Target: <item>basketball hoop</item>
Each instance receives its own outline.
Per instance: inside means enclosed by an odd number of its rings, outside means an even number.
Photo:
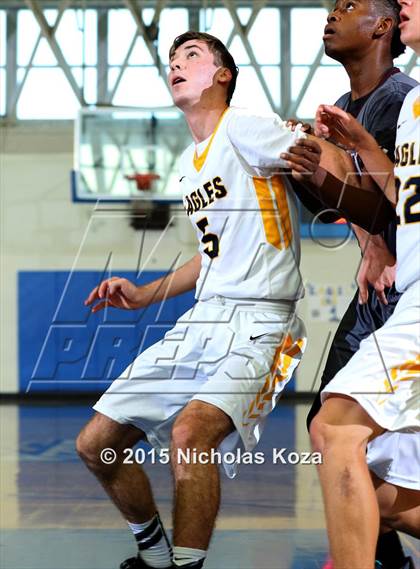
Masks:
[[[130,181],[135,181],[137,190],[142,191],[147,191],[152,189],[152,185],[154,181],[160,179],[160,176],[155,173],[152,172],[144,174],[140,173],[135,173],[131,175],[127,175],[123,176]]]
[[[169,222],[169,206],[166,204],[161,204],[155,203],[151,197],[143,197],[141,200],[134,199],[131,206],[132,212],[132,216],[130,224],[132,228],[137,230],[146,228],[151,229],[162,229],[166,227]],[[160,175],[153,172],[145,173],[137,172],[133,174],[123,176],[128,180],[136,183],[136,189],[140,192],[152,192],[154,181],[161,179]]]

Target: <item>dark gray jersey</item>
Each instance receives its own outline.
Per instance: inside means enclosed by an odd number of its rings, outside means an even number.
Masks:
[[[340,97],[335,104],[339,107],[353,115],[375,139],[379,145],[385,150],[390,159],[394,161],[395,144],[398,118],[404,100],[408,92],[418,85],[416,81],[396,69],[374,90],[369,94],[352,102],[350,92]],[[396,221],[392,220],[382,235],[392,253],[396,256]]]

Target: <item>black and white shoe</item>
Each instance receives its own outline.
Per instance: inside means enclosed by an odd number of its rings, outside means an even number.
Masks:
[[[120,569],[140,569],[142,566],[138,557],[133,557],[127,559],[120,564]]]
[[[134,557],[126,560],[120,565],[120,569],[151,569],[149,565],[148,565],[139,557]],[[182,567],[182,569],[203,569],[204,560],[200,561],[191,563]],[[407,568],[401,568],[404,569],[415,569],[414,566],[407,566]],[[176,569],[175,565],[172,565],[166,569]]]
[[[133,557],[128,559],[121,563],[120,568],[121,569],[151,569],[149,565],[144,562],[138,555],[137,557]],[[174,567],[172,564],[171,566],[166,569],[173,569]]]

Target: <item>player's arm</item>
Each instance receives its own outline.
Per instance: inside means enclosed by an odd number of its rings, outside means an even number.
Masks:
[[[275,172],[287,176],[291,173],[283,169],[286,167],[285,161],[280,157],[281,152],[286,150],[291,145],[295,143],[300,137],[304,137],[310,125],[303,125],[296,120],[290,119],[285,123],[275,114],[267,116],[255,116],[245,114],[231,117],[228,124],[227,135],[240,159],[241,163],[249,174],[258,176],[263,175],[271,175]],[[291,177],[289,179],[296,194],[305,207],[315,215],[319,215],[325,207],[315,195],[310,193],[296,180]],[[322,222],[329,223],[334,221],[340,217],[329,214],[319,216]],[[300,128],[295,128],[299,124]]]
[[[373,183],[370,188],[365,184],[358,184],[356,175],[347,175],[343,181],[325,169],[330,167],[337,175],[341,168],[349,171],[352,162],[343,157],[337,167],[340,158],[334,159],[336,149],[332,144],[310,137],[305,140],[301,139],[286,152],[282,153],[282,159],[286,161],[286,167],[291,168],[293,176],[321,201],[325,208],[336,209],[343,216],[351,222],[359,225],[371,233],[380,233],[395,215],[394,210],[384,197],[379,188]]]
[[[350,114],[335,106],[322,105],[317,109],[316,120],[316,129],[318,134],[331,139],[340,144],[346,148],[358,153],[363,162],[364,166],[370,177],[374,180],[377,185],[385,194],[388,200],[395,206],[397,201],[394,177],[394,165],[378,145],[374,137],[366,131],[362,125]]]
[[[320,199],[317,192],[308,191],[308,188],[303,184],[291,176],[288,177],[289,181],[295,193],[300,201],[305,207],[310,212],[321,222],[326,224],[333,223],[340,219],[343,216],[337,211],[332,211],[336,208],[332,208]],[[285,175],[291,173],[286,171],[285,171]]]
[[[308,191],[306,187],[297,180],[293,176],[289,176],[289,181],[295,193],[300,201],[308,211],[318,218],[317,219],[323,223],[333,223],[342,217],[340,213],[332,211],[334,210],[327,206],[313,193]],[[297,125],[301,125],[301,129],[305,134],[310,135],[314,134],[312,126],[308,123],[304,123],[294,118],[289,118],[285,125],[295,131]],[[285,171],[285,175],[290,174],[289,172]]]
[[[201,256],[198,252],[193,258],[178,269],[171,273],[150,283],[141,286],[137,286],[126,278],[114,277],[105,280],[92,290],[85,301],[85,305],[89,306],[93,304],[92,312],[97,312],[108,306],[123,309],[132,310],[146,307],[146,306],[183,293],[193,289],[199,276],[201,267]]]
[[[230,116],[227,128],[227,135],[236,152],[240,157],[241,162],[252,175],[271,175],[281,171],[285,166],[285,162],[280,158],[281,153],[285,151],[299,139],[307,137],[301,128],[294,129],[281,120],[279,116],[273,113],[266,116],[261,116],[249,114],[235,113]]]
[[[372,235],[358,226],[353,224],[352,228],[357,238],[362,255],[362,258],[357,275],[357,281],[359,292],[359,301],[362,305],[367,302],[369,297],[369,283],[374,289],[379,299],[383,304],[387,305],[388,303],[385,293],[385,289],[391,287],[395,280],[396,266],[396,260],[393,254],[389,250],[386,243],[381,235]]]
[[[367,175],[361,177],[358,173],[356,174],[352,157],[345,150],[315,134],[315,132],[310,125],[305,123],[301,127],[302,131],[305,132],[307,138],[316,142],[321,146],[321,155],[320,166],[327,172],[342,181],[346,181],[350,186],[371,189],[375,189],[375,184],[371,178]],[[286,124],[290,126],[294,130],[299,123],[294,119],[289,119]]]
[[[303,125],[296,120],[290,119],[286,122],[282,121],[278,115],[273,114],[266,116],[257,116],[245,114],[231,116],[228,126],[227,134],[232,144],[247,172],[253,175],[271,175],[277,173],[288,176],[289,172],[285,171],[286,163],[281,157],[281,153],[285,151],[299,139],[306,137],[309,125]],[[322,210],[327,209],[317,196],[308,192],[298,181],[290,177],[291,183],[295,192],[300,200],[308,210],[317,215],[322,222],[329,223],[336,221],[340,216],[329,212],[323,215]],[[299,123],[300,127],[296,128]]]
[[[388,304],[385,291],[395,282],[396,260],[381,235],[371,235],[356,224],[352,224],[352,228],[357,238],[362,254],[362,258],[357,275],[357,280],[359,291],[359,303],[367,303],[369,296],[369,284],[374,288],[379,300],[384,304]],[[392,159],[394,151],[396,134],[396,127],[404,97],[402,93],[384,92],[381,98],[376,101],[374,107],[370,109],[366,119],[365,127],[385,153]],[[318,112],[317,119],[317,129],[323,121]],[[377,157],[382,161],[384,153]],[[392,182],[392,174],[388,179]],[[322,113],[322,106],[318,111]],[[367,180],[365,175],[362,180]],[[328,116],[323,117],[328,120]]]

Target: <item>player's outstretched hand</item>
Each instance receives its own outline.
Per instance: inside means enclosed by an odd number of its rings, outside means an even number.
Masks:
[[[108,306],[127,310],[140,308],[142,306],[141,297],[138,287],[125,278],[113,277],[103,281],[91,291],[84,303],[86,307],[93,304],[92,312],[97,312]]]
[[[286,167],[291,169],[293,178],[300,182],[311,179],[317,171],[319,167],[321,156],[321,147],[315,140],[302,138],[297,140],[294,146],[290,147],[287,153],[281,153],[281,158],[284,159],[286,163]]]
[[[373,146],[377,146],[375,140],[353,116],[336,106],[321,105],[317,108],[315,123],[315,135],[322,138],[327,138],[331,141],[349,150],[354,150],[359,151],[369,149]]]

